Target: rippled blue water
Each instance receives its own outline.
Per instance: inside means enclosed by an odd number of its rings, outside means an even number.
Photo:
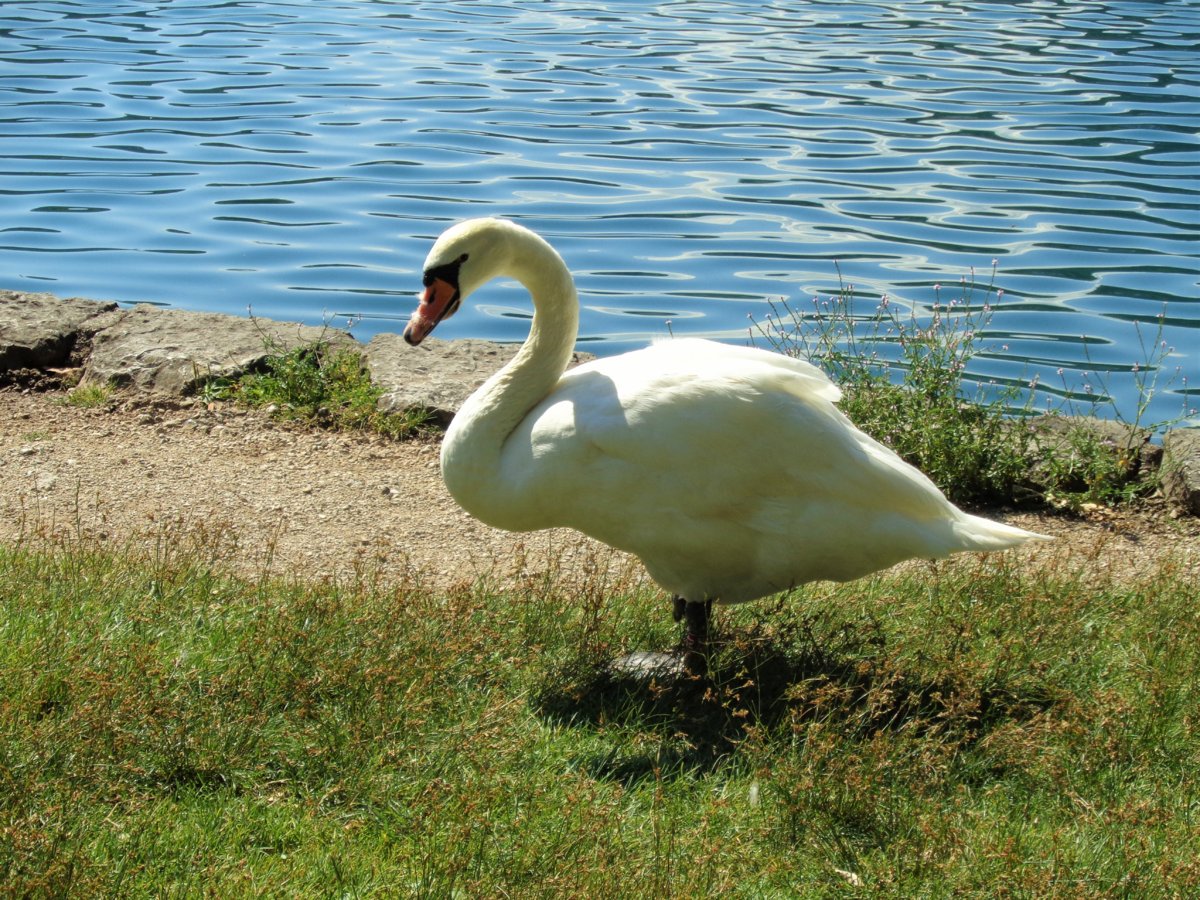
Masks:
[[[1128,418],[1148,363],[1162,363],[1149,417],[1164,420],[1200,403],[1200,263],[1198,259],[1200,2],[1172,2],[953,2],[804,0],[579,4],[546,0],[396,2],[208,0],[6,0],[0,8],[0,286],[297,319],[360,317],[357,336],[398,329],[411,310],[428,244],[449,222],[483,213],[518,217],[554,241],[577,274],[584,304],[581,339],[595,353],[620,351],[671,331],[746,340],[749,315],[763,322],[769,300],[785,299],[799,310],[838,291],[838,267],[868,312],[883,296],[920,312],[955,298],[963,276],[986,285],[996,260],[994,310],[977,376],[1017,381],[1039,373],[1044,386],[1113,393]],[[529,307],[515,285],[495,285],[441,330],[440,335],[522,339]]]

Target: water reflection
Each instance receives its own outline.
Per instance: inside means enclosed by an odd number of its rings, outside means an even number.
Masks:
[[[997,348],[976,367],[980,377],[1016,380],[1036,368],[1110,372],[1110,391],[1133,412],[1133,364],[1145,365],[1150,332],[1179,374],[1149,410],[1153,418],[1173,418],[1200,381],[1196,125],[1200,7],[1196,2],[1008,4],[963,0],[931,6],[917,2],[615,2],[598,11],[566,2],[248,3],[7,1],[0,9],[0,163],[7,216],[0,233],[9,287],[290,317],[361,316],[362,338],[405,318],[428,244],[449,221],[480,214],[516,215],[554,240],[577,274],[585,304],[581,336],[595,352],[624,349],[672,331],[742,340],[768,300],[837,293],[838,272],[864,296],[925,309],[996,258],[1003,297],[990,324]],[[529,306],[516,285],[498,285],[455,319],[455,335],[520,340]]]

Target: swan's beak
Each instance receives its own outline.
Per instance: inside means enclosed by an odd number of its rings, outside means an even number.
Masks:
[[[457,310],[460,299],[460,292],[456,285],[441,278],[434,277],[429,279],[417,308],[412,315],[403,335],[406,342],[413,346],[420,344],[434,329],[441,320]]]

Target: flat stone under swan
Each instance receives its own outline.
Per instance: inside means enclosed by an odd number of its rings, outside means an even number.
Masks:
[[[424,265],[424,293],[404,335],[415,346],[489,279],[514,278],[529,290],[535,310],[529,335],[517,356],[469,397],[445,434],[441,453],[442,475],[451,494],[464,509],[488,525],[516,532],[567,526],[638,557],[654,580],[676,598],[675,619],[687,619],[687,644],[703,648],[709,603],[745,602],[814,580],[849,581],[911,558],[940,558],[960,551],[993,551],[1044,536],[968,514],[951,504],[926,476],[854,426],[835,406],[841,392],[818,367],[776,353],[696,339],[675,339],[566,370],[578,331],[578,300],[572,277],[559,254],[536,233],[504,219],[474,219],[449,228],[435,243]]]

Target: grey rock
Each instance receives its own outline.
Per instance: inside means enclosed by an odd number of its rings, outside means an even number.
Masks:
[[[618,679],[628,679],[648,684],[656,680],[660,682],[681,680],[688,674],[683,655],[678,653],[671,653],[648,651],[638,651],[616,658],[610,663],[609,672]]]
[[[1179,514],[1200,516],[1200,428],[1174,429],[1164,437],[1164,460],[1162,470],[1163,491],[1172,510]]]
[[[260,366],[271,353],[321,341],[339,346],[354,347],[360,346],[349,333],[333,329],[267,320],[142,305],[123,311],[118,319],[94,335],[91,355],[85,366],[84,383],[111,384],[155,395],[184,396],[195,392],[198,387],[210,378],[235,376]]]
[[[399,334],[383,333],[373,337],[366,347],[367,367],[373,382],[383,390],[378,406],[384,412],[426,411],[435,423],[447,425],[470,394],[516,355],[521,345],[470,339],[449,341],[429,337],[417,347],[410,347]],[[594,358],[591,354],[576,352],[573,357],[572,365]]]
[[[84,350],[88,339],[103,323],[105,314],[117,309],[117,304],[76,298],[62,299],[50,293],[35,293],[0,290],[0,373],[24,369],[43,370],[70,365],[73,357]]]
[[[381,333],[372,338],[366,348],[366,362],[373,383],[384,391],[378,405],[383,412],[427,411],[438,421],[447,423],[472,391],[514,357],[520,347],[479,340],[446,341],[428,337],[419,347],[410,347],[399,334]]]

